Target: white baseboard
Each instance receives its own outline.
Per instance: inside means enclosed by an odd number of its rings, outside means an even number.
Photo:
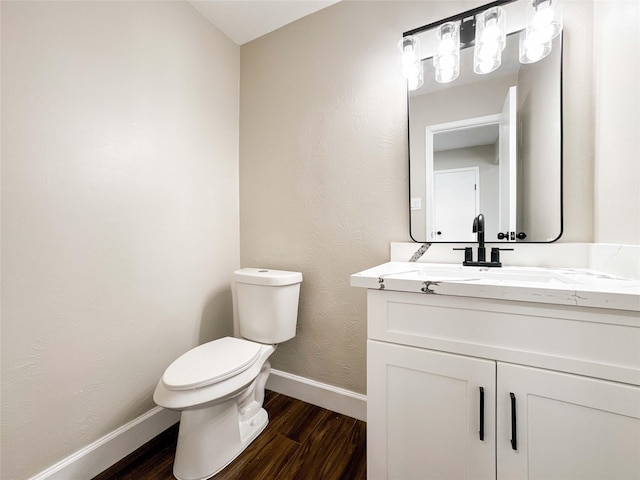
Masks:
[[[366,422],[366,396],[347,390],[281,371],[272,369],[265,388],[317,406],[361,420]]]
[[[91,479],[146,443],[180,420],[180,412],[156,407],[101,438],[29,479],[30,480],[62,480]],[[343,389],[277,370],[272,370],[267,382],[266,388],[335,412],[366,421],[366,396]]]
[[[156,407],[52,466],[32,477],[28,480],[53,480],[90,479],[102,472],[180,420],[180,412],[167,410],[160,407]]]

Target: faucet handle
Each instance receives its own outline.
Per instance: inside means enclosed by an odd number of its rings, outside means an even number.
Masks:
[[[491,262],[494,263],[500,263],[500,251],[512,251],[515,249],[511,248],[506,248],[492,247],[491,250]]]
[[[460,250],[460,251],[464,250],[464,262],[472,262],[473,256],[472,251],[472,247],[466,247],[464,248],[453,248],[453,250]]]

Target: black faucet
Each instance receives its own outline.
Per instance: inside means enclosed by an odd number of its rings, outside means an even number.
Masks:
[[[514,250],[512,249],[502,249],[498,247],[492,247],[491,252],[491,259],[488,263],[486,260],[485,233],[485,223],[483,214],[479,214],[473,221],[472,232],[477,234],[478,249],[477,250],[477,261],[473,262],[473,253],[471,247],[459,248],[454,248],[454,250],[464,250],[465,256],[462,266],[498,267],[501,267],[499,252],[502,250]]]
[[[483,214],[479,214],[473,221],[472,232],[477,233],[478,249],[478,262],[486,262],[486,252],[484,240],[485,227]]]

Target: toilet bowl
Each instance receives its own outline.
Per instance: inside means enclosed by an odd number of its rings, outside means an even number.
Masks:
[[[264,389],[270,370],[269,356],[276,350],[276,344],[294,337],[297,318],[299,285],[302,280],[301,273],[262,269],[240,269],[234,273],[238,311],[239,333],[248,338],[226,337],[198,346],[182,355],[166,369],[154,392],[154,401],[161,407],[182,411],[174,467],[174,476],[180,480],[202,480],[215,475],[232,461],[263,431],[268,422],[268,414],[263,407]]]

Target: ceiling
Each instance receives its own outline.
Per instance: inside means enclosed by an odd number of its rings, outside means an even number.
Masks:
[[[308,15],[338,2],[340,0],[187,0],[191,5],[213,24],[237,44],[241,45],[248,42]]]

